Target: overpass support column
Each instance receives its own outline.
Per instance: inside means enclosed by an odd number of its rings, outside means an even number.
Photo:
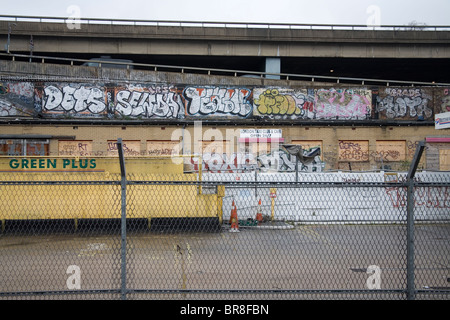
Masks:
[[[268,73],[275,73],[277,74],[281,73],[281,59],[279,58],[275,58],[267,57],[266,59],[265,68],[265,72]],[[266,78],[269,79],[280,79],[280,76],[276,75],[266,75]]]

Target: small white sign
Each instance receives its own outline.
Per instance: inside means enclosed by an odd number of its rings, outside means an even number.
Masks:
[[[446,113],[435,114],[435,129],[441,129],[450,128],[450,112],[446,112]]]
[[[282,129],[241,129],[240,132],[240,138],[281,138],[282,136]]]

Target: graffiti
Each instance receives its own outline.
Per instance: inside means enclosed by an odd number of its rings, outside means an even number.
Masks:
[[[372,155],[375,161],[402,161],[406,160],[406,140],[380,140],[376,142],[376,153],[371,152],[371,157]]]
[[[180,153],[181,146],[179,141],[147,141],[147,146],[146,155],[153,156],[166,156],[179,155]]]
[[[83,85],[76,87],[69,85],[64,86],[61,88],[51,85],[46,87],[45,86],[42,108],[44,111],[65,112],[99,114],[106,110],[105,97],[104,91],[96,87],[88,87]]]
[[[125,156],[139,156],[141,155],[140,146],[140,141],[123,141],[122,147],[124,155]],[[108,141],[107,146],[107,155],[110,156],[116,156],[118,153],[118,146],[116,141]]]
[[[415,206],[419,207],[434,208],[450,208],[450,187],[422,187],[420,188],[416,188],[414,199]],[[400,188],[396,187],[386,187],[386,192],[394,208],[407,207],[407,197],[406,192]]]
[[[216,173],[227,172],[236,172],[244,170],[252,170],[256,168],[260,169],[263,172],[269,171],[290,172],[294,172],[296,168],[296,159],[285,151],[283,150],[275,150],[270,153],[265,154],[261,154],[257,156],[251,153],[235,153],[228,155],[225,153],[203,153],[202,156],[203,170]],[[314,160],[311,163],[306,165],[299,162],[299,172],[322,172],[324,168],[324,164],[320,158],[320,156],[316,156]],[[191,163],[194,167],[194,170],[199,170],[198,163],[198,158],[191,158]]]
[[[33,113],[34,91],[34,87],[32,83],[28,82],[8,82],[6,83],[0,83],[0,116],[29,116]]]
[[[91,156],[92,154],[92,141],[80,141],[82,140],[66,141],[60,140],[59,142],[58,151],[58,155],[63,156]]]
[[[279,89],[268,89],[259,95],[259,97],[254,99],[254,103],[257,107],[257,111],[261,114],[265,114],[272,115],[270,114],[279,115],[298,115],[301,113],[301,109],[297,105],[296,101],[292,95],[286,94],[280,94]]]
[[[254,89],[254,95],[255,115],[266,115],[280,117],[298,119],[366,119],[370,116],[371,108],[371,91],[363,89],[320,89],[316,90],[310,89],[303,89],[295,90],[277,88],[273,89]]]
[[[377,155],[382,159],[385,161],[396,161],[403,160],[399,151],[395,150],[383,150],[385,151],[381,151],[377,152]]]
[[[421,89],[395,89],[387,88],[385,91],[385,98],[377,97],[377,106],[376,111],[385,115],[388,119],[401,118],[412,118],[429,119],[433,114],[433,110],[427,106],[431,99],[431,96],[426,93]]]
[[[361,120],[369,118],[371,107],[371,90],[362,90],[330,89],[319,89],[316,93],[315,98],[316,118],[321,119],[354,119]]]
[[[120,90],[116,96],[116,100],[115,111],[121,115],[126,116],[149,118],[157,117],[158,118],[171,118],[175,119],[182,115],[183,106],[181,101],[181,97],[174,92],[156,93],[142,91]]]
[[[248,100],[251,93],[249,89],[241,88],[204,87],[203,87],[187,87],[184,91],[184,96],[187,100],[186,105],[186,109],[187,115],[197,116],[220,115],[236,115],[242,117],[246,117],[252,112],[252,106]]]
[[[50,116],[56,118],[62,116],[75,116],[114,119],[112,118],[165,119],[174,120],[188,118],[261,118],[296,120],[356,120],[376,119],[429,120],[437,110],[450,111],[450,88],[444,88],[318,88],[261,87],[253,88],[234,87],[156,84],[93,83],[76,83],[9,81],[0,83],[0,116]]]
[[[444,90],[444,95],[441,100],[441,111],[446,112],[450,112],[450,93],[448,88],[447,88],[445,89]]]
[[[34,94],[34,86],[32,83],[28,82],[16,82],[14,83],[9,83],[8,86],[8,92],[15,95],[27,97],[32,98]]]
[[[230,154],[222,153],[202,153],[202,160],[203,170],[216,173],[227,172],[237,172],[242,170],[246,170],[251,169],[256,167],[256,161],[254,155],[251,153],[234,153]],[[192,157],[190,160],[194,170],[199,171],[199,157]]]
[[[9,91],[8,86],[7,86],[2,83],[0,83],[0,95],[3,95],[8,93]]]
[[[340,140],[339,143],[339,161],[369,161],[369,150],[368,141],[344,141]]]

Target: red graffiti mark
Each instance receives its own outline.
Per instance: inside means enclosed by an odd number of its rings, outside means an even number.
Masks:
[[[435,208],[450,208],[450,187],[425,187],[423,188],[417,188],[414,199],[414,205],[418,207]],[[406,207],[407,203],[407,199],[406,190],[398,187],[390,187],[386,189],[386,193],[389,197],[394,208]]]
[[[250,91],[245,89],[241,89],[241,93],[242,93],[244,97],[248,95]]]
[[[314,106],[313,102],[307,101],[303,104],[302,109],[305,110],[312,112],[314,111]]]

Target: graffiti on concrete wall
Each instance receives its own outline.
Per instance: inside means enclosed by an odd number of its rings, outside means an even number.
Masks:
[[[264,172],[268,171],[289,172],[294,172],[296,168],[296,161],[295,156],[288,154],[285,150],[279,149],[281,150],[274,150],[269,153],[265,153],[258,155],[251,153],[234,153],[230,154],[222,153],[203,153],[202,156],[203,170],[210,172],[220,173],[223,172],[238,172],[248,170],[253,170],[257,168]],[[298,172],[322,172],[324,169],[324,163],[319,156],[316,156],[312,162],[307,164],[299,163]],[[199,170],[198,162],[200,158],[194,157],[190,159],[194,170]],[[308,152],[310,150],[304,150],[304,152]]]
[[[139,117],[147,119],[155,118],[174,119],[182,117],[184,109],[181,97],[177,92],[175,88],[168,86],[133,86],[135,85],[124,88],[115,88],[115,102],[113,112],[122,116]]]
[[[450,88],[444,88],[325,88],[257,87],[253,88],[222,86],[206,86],[155,84],[91,83],[35,82],[7,81],[0,83],[0,116],[7,117],[19,116],[60,117],[85,117],[115,119],[164,119],[173,120],[189,118],[194,119],[222,119],[226,118],[239,119],[261,118],[295,120],[368,120],[372,119],[389,120],[431,120],[435,113],[450,111]]]
[[[284,90],[279,88],[269,89],[259,88],[254,90],[254,96],[255,114],[260,115],[286,116],[293,118],[303,116],[303,108],[308,109],[311,101],[307,101],[307,94],[306,90],[301,90],[297,91],[291,90]]]
[[[441,100],[441,105],[440,112],[450,112],[450,90],[449,88],[445,88],[444,90],[443,88],[443,94]]]
[[[370,90],[360,89],[318,89],[315,94],[315,107],[317,116],[315,117],[318,119],[334,119],[357,120],[369,119],[371,112],[371,107],[372,93]]]
[[[277,88],[270,89],[258,88],[254,90],[254,114],[261,116],[268,116],[276,118],[299,119],[337,119],[358,120],[369,119],[371,112],[371,99],[372,94],[370,90],[360,89],[301,89],[297,90]]]
[[[13,116],[32,116],[34,112],[34,84],[30,82],[0,82],[0,116],[4,117]]]
[[[384,93],[380,92],[380,96],[377,97],[377,104],[376,111],[383,117],[389,119],[418,119],[425,120],[430,119],[433,115],[433,109],[431,105],[432,100],[432,96],[426,89],[416,88],[409,89],[401,88],[385,88]]]
[[[97,115],[106,112],[106,104],[105,93],[103,89],[95,86],[74,84],[68,84],[63,86],[55,85],[47,85],[44,89],[42,104],[42,111],[45,113],[54,113],[78,114]]]
[[[109,118],[113,117],[148,118],[166,118],[164,119],[178,118],[183,115],[183,105],[180,95],[173,91],[168,87],[142,86],[136,85],[112,87],[106,86],[75,85],[71,84],[58,85],[51,84],[44,87],[42,98],[42,113],[52,115],[64,114],[64,115],[101,117],[108,116]]]
[[[186,115],[189,116],[233,116],[246,117],[250,115],[252,110],[252,106],[249,100],[251,90],[244,88],[209,87],[185,87],[183,94],[186,101]]]

